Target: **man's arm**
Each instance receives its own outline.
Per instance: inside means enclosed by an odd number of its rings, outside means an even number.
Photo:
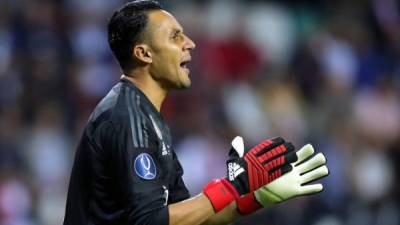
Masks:
[[[236,202],[233,202],[221,211],[219,213],[215,214],[204,222],[202,225],[222,225],[229,224],[235,221],[241,217],[241,214],[238,212]]]
[[[249,214],[262,206],[255,202],[252,188],[260,187],[286,172],[288,164],[296,160],[289,155],[294,155],[294,148],[290,143],[286,143],[283,138],[276,138],[271,140],[267,140],[249,150],[245,150],[242,137],[237,137],[232,142],[232,148],[229,154],[230,157],[227,162],[227,178],[217,179],[213,180],[207,184],[202,194],[188,200],[169,205],[169,224],[171,225],[228,224],[240,217],[239,210],[241,214]],[[242,201],[241,205],[236,205],[236,199],[244,195],[248,195],[247,200]],[[275,169],[275,172],[268,176],[268,171]],[[251,171],[247,172],[250,167]]]
[[[267,207],[295,197],[313,194],[320,192],[323,188],[322,184],[308,184],[330,174],[326,165],[326,158],[320,153],[313,156],[314,150],[312,146],[308,144],[295,153],[299,159],[293,164],[293,170],[259,189],[254,192],[255,198],[263,207]],[[188,224],[203,225],[217,225],[228,224],[241,217],[237,210],[237,206],[235,201],[231,203],[215,215],[212,204],[203,193],[191,199],[174,204],[169,206],[169,213],[170,217],[169,222],[170,225],[184,225]]]
[[[229,224],[241,216],[237,211],[236,206],[236,202],[231,203],[221,211],[215,214],[213,207],[208,198],[203,194],[199,194],[199,195],[184,201],[172,204],[168,206],[169,210],[169,225],[218,225]]]

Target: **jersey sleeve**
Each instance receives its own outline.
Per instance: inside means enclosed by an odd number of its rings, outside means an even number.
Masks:
[[[126,123],[119,123],[109,122],[100,128],[94,139],[98,149],[102,151],[100,154],[106,157],[101,162],[92,164],[95,166],[94,171],[98,171],[94,187],[97,199],[94,204],[93,208],[103,214],[110,217],[115,216],[120,216],[124,223],[135,225],[167,225],[169,220],[168,215],[167,199],[168,193],[160,176],[161,163],[157,154],[157,148],[150,139],[145,147],[135,144],[134,135],[138,132],[145,132],[141,130],[131,131],[128,119]],[[107,211],[105,214],[101,211]]]

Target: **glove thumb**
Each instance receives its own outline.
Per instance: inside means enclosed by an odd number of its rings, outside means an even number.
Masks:
[[[230,155],[232,154],[236,154],[241,158],[243,157],[244,153],[244,142],[242,137],[240,136],[236,136],[231,143],[232,147],[232,149],[230,153]]]

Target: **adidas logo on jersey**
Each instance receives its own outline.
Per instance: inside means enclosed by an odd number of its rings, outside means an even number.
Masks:
[[[163,156],[168,155],[170,154],[169,147],[170,146],[167,146],[163,141],[162,144],[162,154]]]
[[[234,162],[230,162],[229,164],[228,162],[228,170],[229,180],[232,181],[238,176],[242,173],[246,171],[238,164]]]

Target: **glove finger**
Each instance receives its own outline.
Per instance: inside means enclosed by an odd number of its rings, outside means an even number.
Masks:
[[[267,171],[271,171],[276,168],[285,164],[285,157],[283,156],[281,156],[271,161],[264,165],[264,167],[266,170]]]
[[[313,155],[314,151],[314,149],[312,145],[310,144],[304,145],[301,149],[296,152],[298,159],[295,163],[295,165],[299,165],[301,163],[306,159],[312,155]]]
[[[271,182],[276,179],[280,177],[286,173],[291,171],[293,168],[291,164],[286,164],[282,166],[281,167],[270,172],[268,177],[269,181],[270,182]]]
[[[321,184],[310,184],[312,185],[308,185],[302,186],[300,188],[300,195],[308,195],[318,193],[322,191],[323,189],[323,185]]]
[[[264,154],[272,149],[276,148],[276,147],[285,143],[285,140],[281,137],[277,137],[269,140],[266,140],[262,142],[256,146],[251,149],[250,151],[257,156]]]
[[[285,156],[286,163],[292,163],[296,161],[297,161],[298,158],[296,153],[293,151],[286,153]]]
[[[297,166],[297,167],[301,174],[305,173],[314,169],[326,163],[326,159],[324,155],[321,153],[319,153],[313,157],[312,158]]]
[[[231,145],[232,147],[230,153],[229,151],[229,156],[232,157],[238,157],[242,158],[244,154],[244,142],[242,137],[241,136],[237,136],[232,140]]]
[[[294,146],[289,142],[287,142],[283,144],[278,146],[267,152],[258,156],[256,155],[258,161],[262,164],[266,164],[282,156],[282,155],[286,155],[287,153],[294,152]],[[290,161],[290,163],[292,162],[294,161]]]
[[[280,167],[284,165],[287,165],[297,160],[297,156],[294,151],[283,155],[270,161],[265,161],[263,164],[264,168],[268,171],[270,171]]]
[[[281,174],[283,175],[291,171],[292,171],[293,167],[291,164],[285,164],[287,165],[283,165],[280,169],[281,170]]]
[[[329,171],[326,165],[323,166],[318,168],[309,172],[308,172],[301,176],[302,182],[302,184],[304,184],[315,181],[316,180],[328,175],[329,173]]]

